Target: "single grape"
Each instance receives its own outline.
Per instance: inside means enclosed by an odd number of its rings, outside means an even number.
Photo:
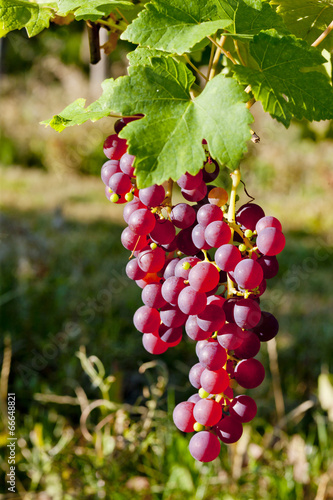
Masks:
[[[131,180],[129,176],[121,172],[119,172],[114,174],[110,177],[109,184],[110,189],[115,193],[119,195],[123,195],[131,190],[132,186]]]
[[[213,342],[209,342],[201,349],[199,359],[201,365],[209,370],[215,371],[223,368],[227,360],[227,354],[225,349],[217,342],[211,343]]]
[[[184,432],[193,432],[193,426],[195,423],[195,419],[193,415],[194,406],[195,406],[193,402],[185,401],[187,402],[182,402],[177,405],[174,409],[173,414],[173,419],[174,423],[178,429]]]
[[[253,331],[258,337],[261,342],[266,342],[270,340],[276,336],[278,332],[279,328],[279,324],[277,320],[274,315],[266,311],[262,311],[260,320],[258,324],[253,328]]]
[[[279,270],[279,264],[276,257],[274,256],[269,256],[263,255],[259,258],[258,258],[256,262],[262,267],[265,279],[270,279],[276,276]]]
[[[146,235],[152,231],[155,227],[156,221],[154,214],[144,207],[133,212],[129,218],[128,224],[130,229],[135,233],[139,235]]]
[[[170,218],[175,227],[185,229],[193,225],[196,219],[196,213],[193,207],[185,203],[179,203],[173,207],[172,212],[171,210]]]
[[[162,290],[162,285],[159,283],[150,283],[152,284],[147,284],[142,291],[141,297],[144,304],[152,308],[154,308],[158,309],[162,307],[166,304],[166,300],[162,297],[161,288]]]
[[[113,134],[108,136],[104,142],[103,149],[105,156],[111,160],[120,160],[122,156],[126,153],[127,149],[127,144],[125,139],[119,138],[117,134]]]
[[[214,332],[220,329],[224,325],[225,321],[225,314],[222,308],[213,304],[209,304],[211,305],[207,305],[203,311],[197,315],[197,321],[198,325],[201,329],[205,331]]]
[[[169,346],[165,343],[158,337],[155,335],[151,333],[145,333],[142,337],[142,343],[145,349],[151,354],[157,355],[166,352]]]
[[[193,314],[202,312],[205,308],[207,303],[207,298],[205,293],[195,290],[192,286],[187,286],[179,293],[178,300],[178,306],[183,313],[189,315],[193,315]]]
[[[220,440],[226,444],[236,443],[240,438],[243,432],[242,423],[237,419],[230,416],[226,416],[219,421],[214,427],[216,433]]]
[[[272,227],[276,228],[281,231],[282,231],[282,226],[279,220],[272,216],[265,216],[258,221],[256,225],[256,230],[258,234],[264,229],[268,227]]]
[[[145,272],[139,267],[137,258],[134,258],[127,263],[125,272],[130,279],[135,280],[139,280],[145,277],[146,276],[146,272]]]
[[[245,333],[239,326],[234,323],[225,323],[222,327],[218,332],[217,337],[219,344],[224,348],[229,350],[233,350],[237,348],[242,344]]]
[[[220,269],[227,272],[234,271],[236,266],[242,259],[241,253],[237,247],[232,244],[224,244],[219,247],[215,253],[215,257],[214,258],[217,265]]]
[[[165,191],[162,185],[155,185],[145,188],[139,190],[139,197],[141,201],[145,206],[150,207],[156,207],[161,205],[165,198]]]
[[[236,348],[234,353],[237,358],[244,359],[248,359],[253,357],[257,355],[260,349],[260,341],[256,334],[248,330],[244,336],[242,342],[240,346]]]
[[[223,393],[225,389],[229,386],[229,377],[227,372],[223,368],[216,371],[212,371],[207,369],[204,370],[200,378],[201,387],[210,394],[216,394]]]
[[[165,219],[156,219],[155,227],[150,232],[150,236],[152,240],[161,245],[170,244],[175,238],[176,233],[173,224],[169,220]]]
[[[144,250],[138,254],[138,259],[139,265],[141,269],[148,273],[157,272],[161,270],[164,264],[165,260],[165,252],[162,248],[158,247],[157,248]]]
[[[226,319],[226,321],[230,323],[234,323],[234,317],[233,313],[235,304],[241,299],[237,297],[232,297],[234,298],[227,299],[223,305],[223,309],[225,313]]]
[[[231,235],[231,230],[227,223],[220,221],[214,221],[209,224],[206,228],[204,233],[206,242],[212,247],[218,248],[222,245],[226,244],[230,241]]]
[[[240,386],[246,389],[252,389],[260,385],[264,379],[265,375],[265,370],[262,364],[256,358],[251,358],[240,361],[237,365],[235,369],[235,378]]]
[[[161,320],[163,324],[171,328],[176,328],[183,325],[186,321],[187,319],[187,315],[182,312],[177,306],[172,306],[168,304],[161,308],[160,315]]]
[[[172,305],[177,305],[178,303],[178,297],[180,293],[185,287],[186,286],[183,279],[175,276],[172,276],[165,281],[162,286],[162,295],[166,302]]]
[[[193,458],[199,461],[204,462],[209,462],[214,460],[219,455],[221,447],[218,439],[215,435],[208,431],[200,431],[193,436],[190,441],[189,446],[189,450]]]
[[[123,231],[121,235],[121,242],[124,247],[128,250],[132,251],[136,250],[140,251],[141,250],[146,246],[147,242],[146,236],[140,236],[135,233],[128,227],[123,230]]]
[[[137,120],[144,116],[142,115],[136,115],[138,116],[129,117],[125,117],[120,119],[116,121],[114,125],[114,129],[116,134],[119,134],[122,129],[129,123],[136,120]]]
[[[158,328],[160,324],[160,316],[159,312],[155,309],[145,305],[142,306],[135,312],[133,320],[135,328],[142,333],[151,333],[155,332]]]
[[[272,227],[268,227],[260,231],[257,238],[256,243],[260,252],[266,256],[273,256],[279,254],[284,249],[285,245],[285,237],[283,233],[278,229]]]
[[[202,171],[201,169],[196,175],[192,175],[188,173],[183,174],[179,179],[177,182],[178,185],[181,189],[190,190],[197,188],[203,182],[202,180],[203,176]]]
[[[242,259],[235,267],[233,273],[235,279],[238,285],[244,289],[251,290],[259,286],[263,279],[263,271],[261,266],[255,260],[249,259]]]
[[[120,169],[123,173],[128,175],[129,177],[133,177],[134,175],[134,169],[133,165],[135,158],[135,156],[125,153],[121,158],[119,163]]]
[[[209,160],[207,161],[203,169],[203,181],[207,184],[211,183],[212,182],[218,177],[220,170],[218,164],[213,160],[212,159],[210,164]]]
[[[197,364],[193,365],[189,372],[189,380],[192,386],[198,389],[201,387],[200,379],[201,375],[205,368],[205,367],[200,364],[202,363],[195,363]]]
[[[245,423],[250,421],[256,416],[257,412],[257,406],[253,398],[249,396],[245,395],[237,395],[230,404],[229,407],[230,416],[234,418],[239,420],[240,422]]]
[[[202,292],[208,292],[214,289],[218,284],[220,280],[219,272],[215,266],[209,262],[200,262],[191,269],[189,273],[188,279],[191,286],[194,290]],[[199,312],[196,313],[199,314]]]
[[[216,188],[211,189],[208,194],[208,200],[211,205],[215,205],[219,207],[222,207],[227,203],[228,199],[228,194],[225,189],[218,187],[214,187]]]
[[[196,403],[193,410],[193,415],[196,421],[200,423],[205,426],[213,426],[219,422],[222,416],[222,410],[221,405],[212,399],[202,399]]]
[[[242,328],[249,329],[253,328],[255,326],[259,323],[261,316],[261,312],[260,307],[256,301],[252,299],[241,299],[235,304],[233,312],[234,320],[237,325]]]
[[[222,209],[215,205],[206,204],[199,208],[198,212],[197,213],[197,220],[200,225],[205,228],[212,222],[217,221],[222,221],[223,217],[223,214]]]
[[[241,206],[238,210],[236,214],[236,222],[241,225],[242,229],[250,229],[254,231],[257,223],[261,218],[265,216],[263,209],[258,205],[253,203],[248,203]]]
[[[211,335],[211,332],[208,332],[201,329],[198,325],[197,320],[197,316],[193,315],[190,315],[187,320],[185,326],[185,330],[187,334],[192,340],[199,341],[206,339]]]

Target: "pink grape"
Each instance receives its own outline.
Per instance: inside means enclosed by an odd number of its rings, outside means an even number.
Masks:
[[[243,338],[243,341],[239,347],[235,348],[234,353],[237,358],[244,359],[248,359],[253,357],[257,355],[260,349],[260,341],[256,334],[250,331],[247,331]]]
[[[175,268],[175,276],[183,278],[184,280],[188,280],[189,273],[192,267],[193,268],[197,263],[201,262],[199,258],[195,257],[187,257],[182,259],[178,262],[178,263]],[[187,264],[190,264],[190,266],[187,270]]]
[[[151,333],[145,333],[142,337],[142,342],[145,349],[151,354],[157,355],[160,354],[165,353],[168,348],[168,344],[164,343],[160,338]]]
[[[225,389],[229,386],[229,377],[226,371],[223,368],[216,371],[212,371],[207,369],[205,369],[201,375],[200,380],[201,386],[204,390],[210,394],[216,394],[223,393]]]
[[[199,461],[204,462],[208,462],[212,461],[217,458],[220,452],[221,447],[220,443],[218,439],[215,435],[208,431],[200,431],[193,436],[190,441],[189,446],[189,450],[193,458]]]
[[[234,270],[236,266],[242,259],[241,253],[237,247],[233,245],[228,243],[220,246],[215,253],[215,261],[218,267],[222,270],[228,272]]]
[[[155,185],[145,188],[139,190],[139,197],[141,201],[145,206],[150,207],[156,207],[161,205],[165,198],[165,191],[162,185]]]
[[[124,247],[128,250],[132,251],[137,250],[141,250],[146,246],[147,242],[146,236],[140,236],[135,233],[128,227],[123,230],[123,231],[121,235],[121,242]]]
[[[203,175],[201,169],[196,175],[192,175],[188,173],[183,174],[179,179],[177,182],[178,186],[182,189],[191,190],[197,188],[203,182],[202,179]]]
[[[159,247],[145,250],[139,253],[138,258],[139,265],[141,269],[149,273],[157,272],[161,270],[164,264],[165,260],[165,254],[164,250]]]
[[[234,323],[225,323],[221,329],[217,333],[217,339],[219,343],[222,347],[226,349],[233,350],[240,346],[242,344],[245,333],[239,326]]]
[[[231,237],[231,230],[228,224],[222,221],[216,221],[209,223],[205,230],[205,238],[207,243],[212,247],[216,248],[228,243]]]
[[[203,367],[213,371],[221,369],[225,364],[227,360],[227,354],[225,349],[217,342],[212,343],[210,342],[204,346],[200,352],[199,360]]]
[[[186,321],[187,319],[187,315],[182,312],[177,306],[172,306],[168,304],[161,308],[160,314],[161,320],[163,324],[169,327],[176,328],[183,325]]]
[[[128,277],[133,280],[139,280],[145,277],[146,276],[146,272],[141,269],[138,264],[138,259],[134,258],[127,263],[126,267],[126,271],[125,271]]]
[[[154,308],[158,309],[164,306],[166,303],[165,299],[162,296],[161,290],[163,286],[159,283],[150,283],[152,284],[147,284],[142,291],[141,297],[144,304],[152,308]]]
[[[163,276],[165,280],[175,275],[175,269],[177,265],[180,260],[179,258],[174,258],[170,260],[168,260],[166,261],[166,265],[164,271]]]
[[[211,304],[212,305],[216,305],[219,307],[223,308],[223,304],[224,304],[226,299],[224,297],[217,295],[212,295],[207,298],[207,305]]]
[[[135,156],[125,153],[120,159],[120,164],[119,162],[120,169],[123,173],[127,174],[130,178],[134,176],[134,169],[133,165],[135,158]]]
[[[129,176],[121,172],[113,174],[111,178],[110,176],[109,185],[110,189],[115,193],[119,195],[125,194],[131,190],[132,186],[131,180]]]
[[[189,315],[202,312],[206,308],[207,298],[205,293],[195,290],[192,286],[187,286],[179,293],[178,300],[178,305],[181,311],[186,314]]]
[[[193,410],[193,415],[196,421],[203,425],[208,426],[213,426],[219,422],[222,416],[222,409],[221,405],[214,400],[210,399],[203,399],[196,403]]]
[[[135,233],[141,235],[146,235],[151,232],[154,228],[156,223],[155,216],[150,211],[145,208],[141,208],[133,212],[130,217],[128,223],[131,230]]]
[[[172,276],[165,281],[162,286],[162,295],[166,302],[167,302],[172,305],[177,305],[178,301],[178,297],[180,293],[185,287],[186,286],[183,279],[175,276]]]
[[[196,219],[196,213],[193,207],[184,203],[181,203],[174,206],[170,214],[170,218],[174,226],[178,228],[185,229],[193,225]]]
[[[145,305],[142,306],[135,312],[133,320],[135,328],[142,333],[151,333],[155,332],[158,328],[160,324],[160,316],[159,312],[155,309]]]
[[[205,228],[199,224],[197,224],[192,230],[192,240],[194,244],[198,249],[202,249],[207,250],[211,248],[211,246],[206,242],[205,237]]]
[[[169,220],[165,219],[156,219],[155,227],[150,232],[150,236],[152,240],[161,245],[170,244],[174,239],[176,234],[175,229],[173,225]]]
[[[191,287],[197,291],[204,292],[208,292],[215,288],[218,284],[220,279],[219,273],[217,269],[212,263],[208,262],[201,262],[191,269],[188,277]]]
[[[133,212],[137,211],[139,209],[144,208],[144,206],[138,198],[134,198],[133,200],[125,205],[123,212],[123,217],[126,223],[128,224],[130,216],[131,216]]]
[[[272,216],[265,216],[258,221],[255,228],[258,234],[264,229],[268,227],[272,227],[276,228],[281,231],[282,231],[282,226],[279,220]]]
[[[234,318],[235,322],[238,326],[242,328],[249,329],[255,327],[259,323],[261,316],[261,312],[260,307],[256,301],[252,299],[240,299],[235,305],[233,311]]]
[[[169,347],[173,347],[177,345],[181,342],[182,336],[182,327],[178,327],[174,328],[165,326],[167,325],[161,324],[158,331],[158,335],[163,342],[167,343]]]
[[[189,372],[189,380],[192,386],[198,389],[201,387],[200,379],[201,375],[205,368],[201,363],[195,363],[197,364],[193,365]]]
[[[174,409],[173,414],[173,419],[174,423],[178,429],[184,432],[193,432],[193,426],[195,423],[195,419],[193,415],[194,403],[187,401],[186,402],[182,402],[177,405]]]
[[[193,189],[185,190],[187,189],[182,189],[181,192],[184,198],[188,201],[192,202],[196,202],[200,201],[206,196],[207,192],[207,185],[203,182],[199,184],[199,186]]]
[[[202,330],[207,331],[213,332],[220,329],[224,325],[225,321],[225,314],[222,308],[214,304],[206,305],[206,307],[202,312],[197,315],[197,321],[198,325]]]
[[[257,247],[261,253],[267,256],[274,256],[280,253],[284,249],[285,245],[285,237],[283,233],[278,229],[271,227],[267,227],[261,231],[258,235],[256,242]]]
[[[197,220],[200,225],[205,228],[212,222],[217,221],[222,221],[223,217],[223,213],[220,207],[219,207],[215,205],[206,204],[201,207],[200,208],[197,213]]]
[[[117,160],[108,160],[108,161],[104,163],[101,169],[101,178],[104,184],[107,186],[109,185],[109,181],[112,175],[120,171],[119,165],[119,161]]]
[[[236,281],[239,286],[245,289],[251,290],[259,286],[263,279],[263,271],[261,266],[255,260],[249,259],[243,259],[234,267],[234,277]]]

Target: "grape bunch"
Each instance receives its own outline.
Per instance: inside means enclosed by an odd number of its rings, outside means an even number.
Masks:
[[[198,391],[187,400],[178,404],[173,411],[174,424],[183,432],[196,432],[190,440],[189,449],[194,458],[203,462],[213,461],[220,453],[221,443],[229,444],[237,441],[243,433],[242,424],[251,421],[258,411],[254,399],[247,395],[234,396],[233,389],[237,384],[245,389],[253,389],[261,384],[265,376],[264,367],[256,357],[262,343],[274,338],[279,328],[278,322],[272,314],[260,309],[260,297],[266,289],[266,281],[277,274],[279,267],[276,256],[284,249],[285,241],[280,222],[274,216],[266,216],[262,208],[253,202],[246,203],[235,212],[235,188],[240,181],[239,170],[232,173],[233,186],[229,200],[227,191],[212,184],[219,174],[219,166],[210,156],[204,140],[206,159],[201,170],[195,176],[185,172],[177,182],[185,201],[172,206],[172,180],[166,186],[155,185],[142,189],[137,189],[134,165],[135,157],[127,153],[127,141],[117,136],[126,123],[141,117],[121,118],[115,125],[115,133],[107,138],[104,144],[104,152],[109,160],[102,166],[101,176],[104,183],[107,197],[112,203],[125,204],[123,216],[127,226],[121,234],[122,245],[132,253],[125,272],[142,290],[141,294],[143,305],[135,312],[133,320],[135,328],[142,333],[142,344],[150,354],[160,354],[181,343],[184,329],[189,338],[196,342],[197,363],[189,370],[189,382]]]

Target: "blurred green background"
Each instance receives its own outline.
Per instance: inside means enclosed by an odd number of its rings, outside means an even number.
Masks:
[[[333,129],[331,123],[293,123],[288,131],[265,115],[258,104],[253,105],[254,129],[261,139],[260,144],[251,144],[241,168],[248,191],[267,213],[280,218],[288,241],[280,259],[280,274],[270,282],[261,304],[280,319],[280,332],[275,343],[263,345],[259,357],[265,365],[267,376],[261,387],[251,392],[259,407],[257,418],[245,427],[243,438],[234,446],[224,446],[220,457],[210,464],[195,463],[187,449],[189,437],[175,430],[171,416],[174,405],[194,393],[188,381],[188,369],[196,360],[193,344],[187,340],[155,359],[143,350],[140,335],[133,328],[132,315],[141,302],[140,291],[124,274],[128,255],[119,242],[124,223],[121,206],[110,205],[104,195],[104,187],[98,176],[103,161],[102,140],[114,130],[112,118],[57,133],[38,124],[81,96],[90,102],[99,96],[102,78],[125,74],[128,45],[119,43],[115,52],[95,68],[89,67],[87,42],[82,23],[73,27],[57,26],[28,41],[23,32],[10,33],[2,43],[0,88],[1,282],[1,381],[0,466],[3,478],[8,471],[6,415],[7,391],[17,393],[17,497],[8,495],[4,486],[0,498],[47,499],[173,499],[231,500],[270,499],[333,499],[333,388],[329,373],[333,371],[332,265],[333,257]],[[247,200],[246,192],[240,192],[240,204]]]

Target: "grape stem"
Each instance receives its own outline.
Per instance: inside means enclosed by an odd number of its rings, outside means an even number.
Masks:
[[[233,242],[233,238],[236,224],[235,223],[235,215],[236,195],[237,189],[240,183],[241,179],[241,174],[239,169],[235,169],[230,175],[232,180],[232,186],[230,195],[230,199],[228,212],[227,217],[231,231],[231,243]],[[227,294],[227,298],[229,298],[233,295],[235,288],[234,284],[232,280],[228,274],[227,283],[228,289]]]
[[[163,206],[172,208],[172,198],[173,182],[171,178],[167,181],[165,188],[166,197],[163,203]]]

